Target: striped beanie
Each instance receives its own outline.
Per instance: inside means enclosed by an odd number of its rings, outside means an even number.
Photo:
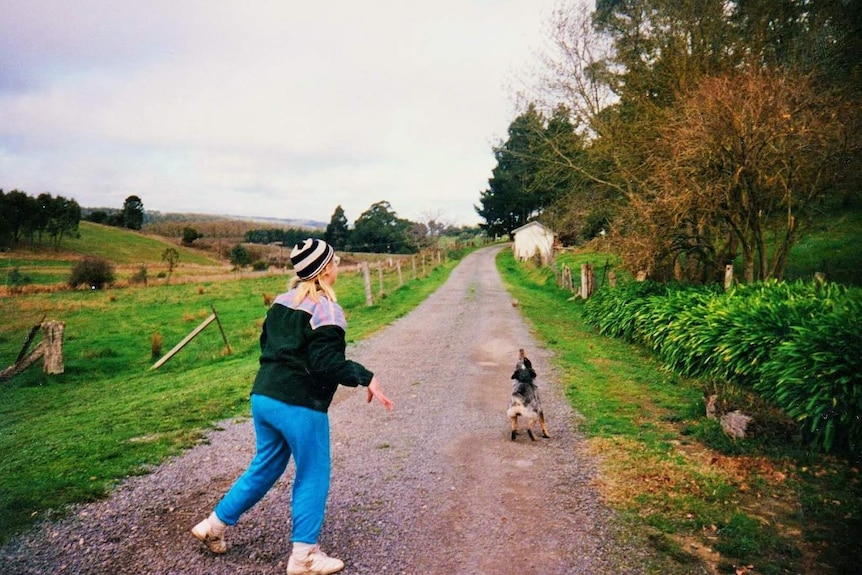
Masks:
[[[299,278],[303,280],[308,280],[313,278],[319,274],[332,258],[335,250],[323,240],[309,238],[297,244],[291,252],[290,259],[294,269]]]

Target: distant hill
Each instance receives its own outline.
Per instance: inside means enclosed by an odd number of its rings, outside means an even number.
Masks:
[[[282,228],[325,229],[328,224],[324,222],[303,219],[277,218],[262,216],[246,216],[191,213],[176,213],[145,210],[143,221],[144,225],[156,225],[164,223],[177,223],[235,221],[258,223],[274,227]],[[103,212],[109,215],[120,213],[122,210],[116,208],[98,207],[82,207],[81,211],[84,218],[95,212]]]
[[[220,215],[189,213],[163,213],[156,211],[146,211],[144,221],[145,225],[176,222],[184,223],[195,222],[230,221],[237,221],[257,223],[271,227],[285,228],[322,229],[327,228],[327,223],[312,220],[275,218],[262,216],[248,216]]]

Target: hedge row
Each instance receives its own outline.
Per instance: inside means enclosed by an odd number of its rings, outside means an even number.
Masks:
[[[604,287],[585,303],[584,318],[604,335],[621,338],[650,347],[675,371],[693,377],[719,377],[750,388],[797,420],[812,445],[827,450],[837,446],[859,449],[862,445],[862,289],[827,283],[771,281],[735,287],[725,292],[715,287],[687,287],[649,282],[633,282],[614,289]]]

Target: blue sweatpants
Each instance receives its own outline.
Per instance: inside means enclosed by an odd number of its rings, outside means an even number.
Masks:
[[[256,504],[283,474],[292,454],[295,463],[296,471],[292,492],[292,541],[316,545],[322,527],[330,481],[330,435],[328,414],[307,408],[287,404],[269,397],[255,394],[251,396],[251,408],[256,436],[256,453],[248,468],[225,495],[215,508],[217,517],[227,525],[235,525],[242,514]]]

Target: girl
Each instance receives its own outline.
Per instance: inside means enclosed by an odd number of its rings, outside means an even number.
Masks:
[[[346,320],[332,287],[337,281],[339,259],[330,245],[318,239],[308,239],[295,246],[290,256],[296,275],[291,281],[288,292],[278,296],[267,313],[260,338],[260,366],[251,393],[251,407],[256,437],[256,453],[248,468],[219,502],[210,516],[192,529],[192,533],[213,553],[224,553],[227,549],[224,537],[226,526],[234,526],[242,514],[258,502],[285,471],[290,457],[294,458],[296,471],[292,491],[292,550],[287,569],[288,575],[317,575],[334,573],[344,568],[343,562],[324,553],[317,544],[324,517],[330,477],[330,446],[328,409],[338,385],[367,386],[367,402],[375,398],[388,410],[393,410],[393,402],[385,396],[376,377],[360,364],[345,358],[345,338]]]

